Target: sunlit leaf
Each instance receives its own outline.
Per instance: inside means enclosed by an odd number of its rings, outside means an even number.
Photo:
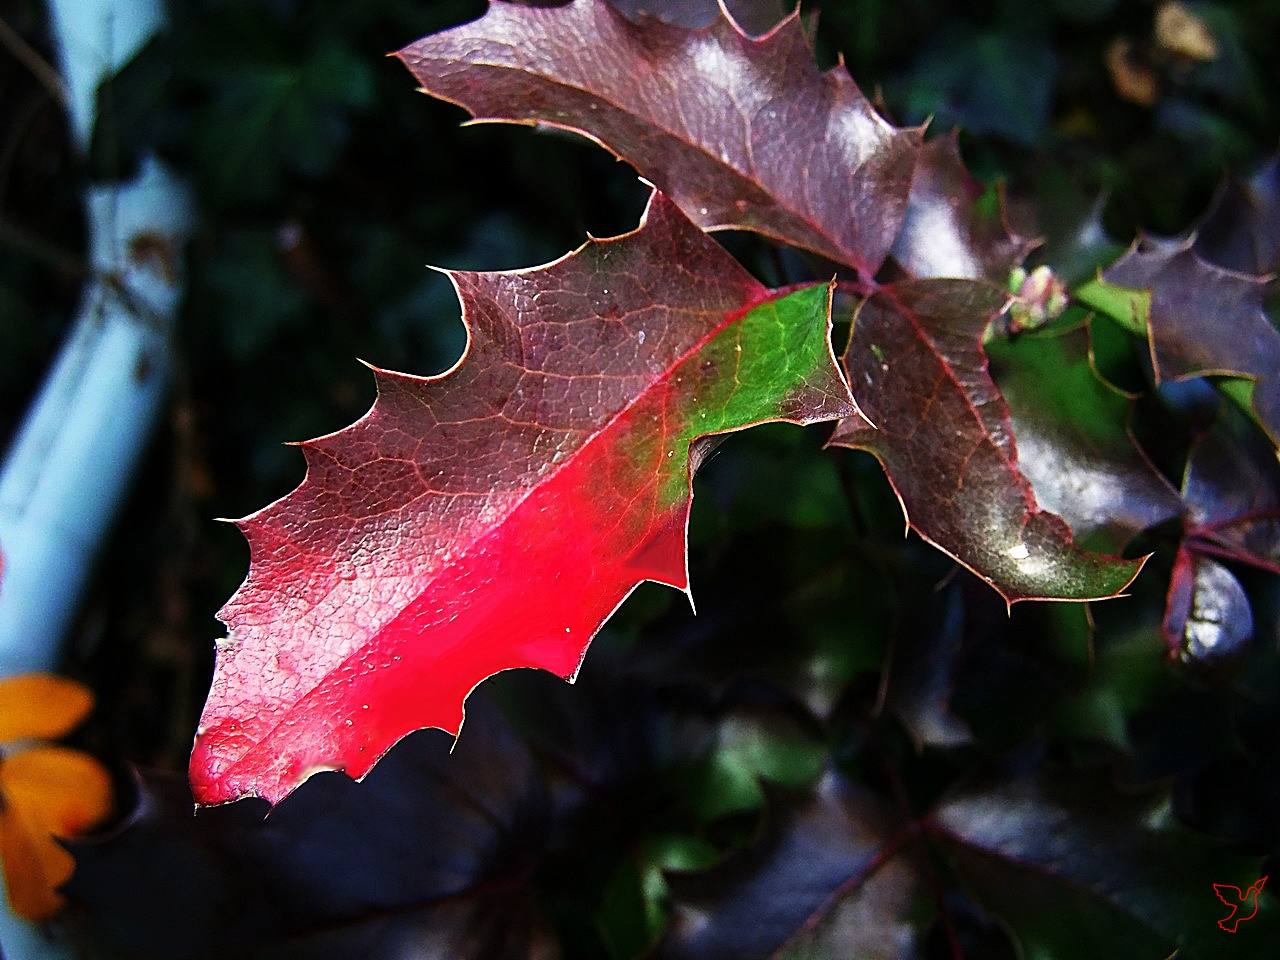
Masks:
[[[1078,549],[1064,520],[1038,506],[1030,484],[1021,471],[1008,410],[988,372],[981,345],[984,333],[1005,302],[1005,295],[994,287],[973,281],[925,280],[886,286],[861,305],[844,361],[850,385],[868,422],[852,418],[842,421],[830,442],[871,451],[883,463],[912,528],[990,583],[1010,602],[1034,598],[1083,600],[1115,596],[1135,577],[1141,564]]]
[[[952,278],[985,279],[998,284],[1005,284],[1011,270],[1022,262],[1034,243],[1013,233],[1004,215],[1003,190],[997,196],[986,196],[983,189],[968,172],[961,157],[957,138],[955,134],[931,140],[921,149],[911,187],[906,216],[892,251],[893,257],[915,278]]]
[[[496,0],[480,20],[425,38],[398,53],[429,94],[462,105],[478,120],[544,124],[580,132],[608,148],[675,200],[691,219],[705,229],[746,228],[813,251],[872,276],[893,244],[905,212],[920,131],[896,129],[877,115],[842,66],[820,73],[796,13],[764,36],[752,38],[723,16],[702,30],[688,31],[652,19],[635,25],[604,0],[576,0],[564,7],[532,9]]]
[[[1032,483],[1038,504],[1066,519],[1077,539],[1088,539],[1102,535],[1107,549],[1119,550],[1137,533],[1182,513],[1181,497],[1139,451],[1127,429],[1131,399],[1098,378],[1091,362],[1088,332],[1083,328],[1060,336],[995,340],[986,347],[995,378],[1010,409],[1020,468]]]

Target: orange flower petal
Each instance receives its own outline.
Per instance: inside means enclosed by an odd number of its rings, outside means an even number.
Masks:
[[[93,708],[93,695],[88,689],[72,680],[48,674],[32,673],[0,679],[0,743],[23,739],[57,739],[70,732],[81,723]]]
[[[15,912],[33,921],[49,919],[64,903],[56,889],[73,874],[74,858],[54,840],[54,835],[70,838],[91,828],[109,813],[113,802],[109,773],[92,757],[77,750],[58,746],[42,746],[13,755],[0,762],[0,852],[10,902]]]
[[[0,766],[0,794],[8,808],[21,810],[25,819],[54,835],[72,837],[91,829],[110,812],[112,804],[111,782],[107,771],[92,757],[78,750],[52,745],[30,749],[4,759]]]
[[[41,922],[53,916],[63,906],[63,899],[56,889],[71,876],[74,870],[74,858],[38,825],[28,822],[21,809],[9,808],[0,813],[0,857],[3,861],[4,876],[10,904],[15,913],[33,922]]]

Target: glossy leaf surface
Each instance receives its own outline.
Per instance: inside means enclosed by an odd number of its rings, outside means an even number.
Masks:
[[[1189,454],[1183,481],[1183,496],[1187,503],[1190,529],[1234,553],[1280,564],[1280,463],[1262,435],[1240,416],[1224,409],[1209,430],[1197,439]]]
[[[1006,283],[1011,269],[1020,264],[1034,243],[1014,233],[1005,219],[1002,191],[994,203],[983,197],[983,188],[968,172],[961,157],[957,138],[955,134],[930,140],[921,149],[911,187],[906,217],[892,251],[894,258],[915,278],[952,278],[985,279],[1000,285]]]
[[[715,869],[692,876],[675,878],[672,885],[678,903],[674,923],[658,954],[665,960],[729,960],[745,956],[770,956],[805,928],[813,916],[822,914],[833,893],[844,888],[860,888],[878,865],[884,844],[896,826],[893,810],[873,796],[828,773],[801,806],[776,814],[761,842]],[[913,936],[903,916],[912,884],[895,890],[896,910],[887,902],[879,903],[874,913],[875,928],[866,935],[910,940]]]
[[[919,130],[898,130],[879,117],[843,68],[820,72],[796,13],[763,37],[752,38],[723,15],[705,29],[688,31],[654,20],[633,23],[603,0],[579,0],[560,8],[526,8],[497,0],[478,21],[424,38],[398,54],[429,94],[465,107],[476,119],[550,125],[584,134],[635,166],[641,175],[671,196],[691,219],[705,229],[745,228],[815,252],[871,276],[882,262],[901,226],[920,138]]]
[[[1192,446],[1183,479],[1182,493],[1185,501],[1184,536],[1175,559],[1162,626],[1168,653],[1207,677],[1226,677],[1238,670],[1246,658],[1255,630],[1255,618],[1249,597],[1235,573],[1221,559],[1242,567],[1252,566],[1280,575],[1280,465],[1265,438],[1237,409],[1227,406]]]
[[[689,28],[706,28],[722,16],[720,0],[608,0],[612,5],[637,23],[648,16],[673,25]],[[738,24],[749,34],[763,34],[779,23],[790,9],[789,5],[778,0],[725,0],[724,7]]]
[[[1206,675],[1225,674],[1239,667],[1245,656],[1254,633],[1254,620],[1248,597],[1239,581],[1227,567],[1213,558],[1184,550],[1178,556],[1170,583],[1167,606],[1162,628],[1169,653]]]
[[[1131,400],[1098,377],[1091,362],[1088,330],[1082,328],[1059,336],[996,341],[988,346],[993,372],[1011,412],[1011,420],[1017,441],[1019,467],[1033,485],[1039,504],[1065,518],[1077,538],[1104,535],[1108,549],[1119,550],[1138,532],[1179,515],[1183,509],[1179,495],[1140,452],[1126,428]]]
[[[957,280],[924,280],[884,287],[862,305],[844,361],[851,386],[871,426],[853,419],[842,422],[830,442],[870,451],[882,461],[913,528],[994,586],[1009,601],[1037,598],[1082,600],[1109,597],[1125,589],[1142,564],[1087,552],[1075,546],[1070,528],[1060,517],[1039,508],[1029,483],[1020,470],[1008,410],[988,372],[981,342],[985,330],[1004,305],[1005,295],[987,284]]]
[[[277,801],[318,769],[340,769],[360,778],[397,739],[420,727],[460,730],[465,696],[484,678],[506,668],[538,667],[572,679],[594,632],[640,581],[651,580],[688,590],[684,537],[700,438],[770,420],[807,423],[855,413],[828,342],[830,288],[821,284],[783,296],[769,293],[656,192],[640,229],[619,239],[590,242],[573,255],[542,268],[499,274],[451,274],[462,300],[470,339],[464,359],[448,374],[428,379],[376,370],[379,398],[365,418],[341,432],[303,444],[308,476],[295,492],[239,523],[252,548],[250,576],[220,614],[228,626],[192,759],[193,790],[204,804],[254,794]]]

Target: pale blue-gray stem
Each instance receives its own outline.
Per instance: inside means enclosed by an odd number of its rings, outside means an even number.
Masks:
[[[192,219],[190,195],[181,181],[150,158],[132,183],[91,187],[87,197],[90,275],[76,320],[0,466],[0,550],[4,565],[0,580],[0,675],[55,668],[60,659],[62,637],[76,609],[90,570],[163,403],[171,371],[170,328],[182,291],[176,266]],[[50,12],[67,92],[71,130],[79,149],[86,149],[93,129],[98,84],[132,57],[163,23],[161,0],[50,0]],[[5,897],[0,900],[0,942],[5,956],[33,960],[70,956],[68,947],[8,913]]]

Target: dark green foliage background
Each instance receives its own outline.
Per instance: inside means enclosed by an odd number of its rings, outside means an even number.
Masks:
[[[1009,617],[994,593],[901,529],[901,511],[872,459],[820,448],[826,430],[767,429],[729,441],[700,476],[691,547],[697,619],[672,592],[642,588],[603,632],[575,690],[548,676],[503,675],[490,683],[548,796],[524,845],[498,846],[486,868],[532,889],[529,939],[476,946],[474,956],[533,956],[532,943],[557,943],[567,957],[634,957],[649,952],[677,904],[708,896],[696,877],[793,818],[822,770],[883,799],[906,824],[982,776],[1076,783],[1071,800],[1120,836],[1152,816],[1126,793],[1165,800],[1199,843],[1280,864],[1280,698],[1274,577],[1246,575],[1259,630],[1247,656],[1220,676],[1197,677],[1163,662],[1158,629],[1176,531],[1155,530],[1130,552],[1157,551],[1130,598],[1092,606],[1096,647],[1082,608],[1019,605]],[[356,419],[372,402],[372,380],[355,359],[420,374],[445,370],[464,344],[450,284],[424,265],[501,270],[547,262],[594,236],[633,229],[646,193],[630,169],[584,141],[492,125],[458,129],[463,112],[414,93],[411,77],[383,53],[484,11],[479,0],[173,0],[171,27],[101,92],[102,119],[87,161],[69,150],[57,105],[16,60],[0,56],[0,441],[8,438],[70,320],[81,281],[80,189],[89,179],[123,176],[152,148],[193,180],[202,213],[188,252],[189,291],[175,338],[179,372],[169,407],[69,643],[66,667],[101,697],[85,743],[117,766],[127,795],[132,764],[158,782],[181,775],[211,670],[216,609],[242,578],[248,555],[236,530],[210,518],[244,515],[298,483],[302,457],[282,443],[330,432]],[[948,4],[913,0],[828,3],[817,23],[820,60],[842,52],[851,73],[897,122],[962,127],[965,156],[979,180],[1006,184],[1015,223],[1054,241],[1105,197],[1100,218],[1120,246],[1140,230],[1169,235],[1192,227],[1228,171],[1249,174],[1277,146],[1280,88],[1274,56],[1280,7],[1258,0],[1197,7],[1222,45],[1219,60],[1199,66],[1162,61],[1150,44],[1153,5],[1135,2],[978,3],[961,20]],[[988,862],[971,868],[967,887],[946,879],[974,850],[941,844],[915,872],[942,896],[917,895],[902,920],[917,931],[909,956],[1011,958],[1019,937],[1066,958],[1099,943],[1146,945],[1150,935],[1092,903],[1076,904],[1094,938],[1056,922]],[[142,929],[162,908],[139,899],[101,922],[112,861],[109,844],[83,879],[75,920],[96,955],[203,955],[182,929]],[[1187,897],[1188,957],[1254,955],[1218,930],[1210,883],[1254,880],[1189,872],[1190,892],[1168,876],[1170,903]],[[1124,36],[1151,61],[1163,85],[1153,108],[1118,98],[1102,65],[1107,45]],[[1141,411],[1153,451],[1176,485],[1191,428],[1204,411],[1153,399]],[[227,952],[262,937],[307,957],[314,916],[258,906],[260,929],[228,933]],[[752,240],[727,236],[724,241],[771,283],[797,279],[797,265]],[[4,0],[0,15],[39,50],[49,52],[38,3]],[[801,868],[764,862],[734,896],[776,896]],[[1137,851],[1092,851],[1123,877],[1149,873]],[[1110,374],[1143,383],[1135,351]],[[1033,887],[1057,874],[1028,854]]]

